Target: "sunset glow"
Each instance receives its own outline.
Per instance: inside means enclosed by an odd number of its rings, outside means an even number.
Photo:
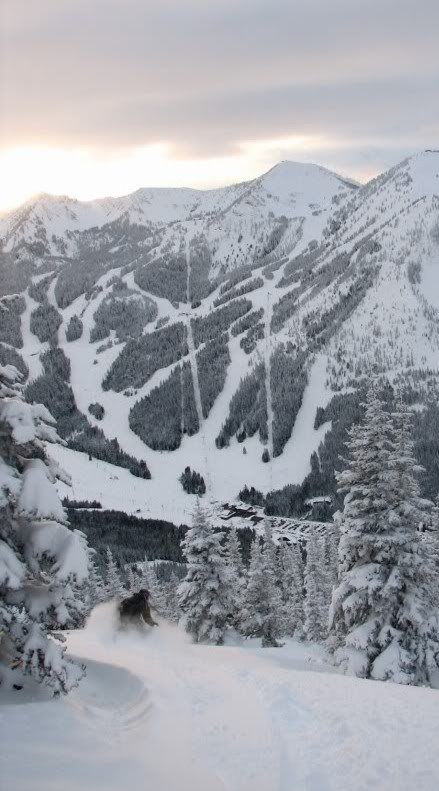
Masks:
[[[79,0],[73,3],[42,0],[26,3],[4,0],[0,13],[0,212],[14,207],[42,191],[85,199],[122,195],[147,186],[216,187],[257,177],[282,159],[313,162],[363,182],[416,151],[436,146],[439,135],[437,37],[439,6],[434,0],[422,0],[423,13],[413,13],[412,3],[374,0],[367,3],[319,0],[245,0],[208,3],[197,0],[111,0],[101,3]]]
[[[187,186],[197,188],[210,188],[256,177],[280,160],[286,158],[308,161],[317,147],[325,147],[329,152],[331,143],[315,137],[299,137],[262,141],[252,141],[243,143],[236,155],[202,159],[182,159],[174,157],[171,145],[161,144],[139,147],[121,152],[117,150],[82,148],[67,149],[32,146],[7,149],[0,153],[0,171],[2,175],[0,186],[0,212],[19,205],[38,193],[64,194],[82,200],[89,200],[110,195],[116,196],[130,193],[140,187],[166,187]]]

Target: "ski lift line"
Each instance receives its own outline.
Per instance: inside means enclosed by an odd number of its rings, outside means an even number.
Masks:
[[[181,434],[183,437],[185,424],[184,419],[184,366],[183,353],[182,356],[182,363],[180,367],[180,388],[181,410],[181,415],[180,428]],[[184,342],[184,338],[183,336],[182,345]]]
[[[271,380],[271,336],[270,332],[271,318],[271,293],[269,289],[267,292],[267,298],[265,324],[265,360],[266,382],[267,419],[268,449],[270,457],[268,463],[269,483],[271,491],[273,488],[272,476],[273,470],[273,412],[272,403]]]
[[[186,336],[189,354],[192,376],[196,408],[202,445],[204,463],[206,474],[206,487],[208,491],[212,491],[212,485],[208,460],[207,445],[204,424],[204,418],[203,414],[195,347],[192,330],[191,317],[190,278],[191,274],[190,259],[190,238],[187,234],[185,242],[187,270],[187,281],[186,298],[187,302],[186,323]]]

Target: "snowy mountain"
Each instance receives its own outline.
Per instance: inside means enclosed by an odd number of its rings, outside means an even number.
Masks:
[[[399,395],[413,407],[419,459],[427,469],[421,484],[430,497],[439,490],[438,440],[439,294],[439,152],[428,151],[415,156],[361,187],[317,166],[283,162],[253,181],[211,191],[183,189],[143,189],[124,197],[86,203],[43,195],[0,218],[2,312],[0,316],[0,363],[15,363],[27,378],[27,398],[45,403],[57,418],[67,446],[53,451],[73,477],[75,498],[101,500],[104,506],[183,521],[195,499],[184,491],[179,479],[187,466],[203,476],[210,502],[234,501],[245,486],[244,497],[255,506],[270,492],[266,502],[269,513],[324,518],[329,503],[334,501],[334,474],[349,425],[360,417],[365,384],[374,376],[382,383],[390,404]]]

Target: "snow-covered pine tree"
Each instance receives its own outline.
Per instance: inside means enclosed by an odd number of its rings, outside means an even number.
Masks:
[[[420,470],[413,456],[413,444],[409,433],[410,415],[401,409],[393,421],[374,392],[369,391],[364,422],[351,430],[348,445],[351,457],[348,468],[338,476],[339,490],[345,493],[344,510],[337,517],[341,532],[339,552],[339,584],[332,597],[331,644],[337,661],[355,675],[408,684],[428,684],[439,655],[436,616],[437,573],[428,550],[428,543],[418,528],[426,519],[433,504],[420,498],[416,474]]]
[[[240,630],[247,636],[262,638],[262,645],[266,647],[278,645],[278,639],[281,635],[282,629],[282,605],[280,592],[277,585],[276,562],[276,554],[268,521],[265,526],[265,539],[263,549],[257,538],[252,544],[247,586],[244,596]]]
[[[320,642],[326,638],[328,631],[329,610],[330,604],[327,575],[325,566],[324,543],[320,535],[316,534],[310,536],[306,544],[306,561],[304,575],[305,592],[304,613],[305,617],[304,630],[307,640],[315,642]]]
[[[158,578],[154,565],[145,559],[142,575],[142,583],[141,587],[145,588],[149,591],[150,597],[150,606],[157,614],[163,617],[166,617],[167,611],[167,603],[165,591],[161,583]]]
[[[28,675],[48,687],[54,695],[66,693],[76,685],[84,673],[84,667],[66,658],[61,637],[50,631],[77,624],[83,616],[83,606],[77,592],[86,585],[89,572],[90,552],[84,534],[69,529],[65,512],[53,484],[56,476],[62,474],[57,465],[47,458],[43,442],[59,442],[53,418],[44,406],[24,403],[19,382],[21,375],[13,366],[0,366],[0,683],[17,682],[14,676]]]
[[[116,562],[115,561],[111,549],[107,546],[106,557],[106,573],[105,592],[107,600],[122,599],[127,593],[124,587],[119,574]]]
[[[289,611],[289,619],[294,630],[293,636],[300,639],[304,638],[304,622],[305,618],[304,609],[305,590],[304,583],[304,566],[301,549],[299,543],[293,543],[290,548],[292,570],[292,586],[290,594]]]
[[[422,685],[430,683],[432,673],[439,665],[439,575],[431,540],[432,532],[423,530],[433,524],[434,503],[420,496],[420,489],[417,476],[423,470],[414,456],[414,445],[412,437],[412,414],[400,403],[392,417],[395,431],[394,449],[389,458],[392,485],[388,488],[391,497],[387,536],[381,547],[380,557],[390,568],[385,587],[386,602],[381,612],[383,624],[378,635],[379,656],[373,661],[372,678],[409,684]]]
[[[288,615],[288,606],[292,583],[292,574],[291,557],[288,546],[285,542],[281,542],[277,555],[277,576],[281,598],[281,613],[282,635],[292,636],[291,624]]]
[[[172,622],[177,623],[179,620],[180,615],[178,597],[178,589],[180,581],[175,572],[172,572],[169,579],[163,585],[166,602],[166,618]]]
[[[138,590],[137,585],[138,587],[138,578],[134,570],[132,565],[130,563],[127,570],[127,583],[128,589],[130,593],[134,593]]]
[[[91,557],[89,571],[89,577],[85,589],[85,600],[86,616],[99,604],[106,600],[106,596],[105,585],[93,555]]]
[[[232,607],[230,596],[230,573],[224,557],[224,552],[221,543],[224,534],[211,528],[206,513],[198,501],[193,518],[193,526],[187,531],[183,544],[183,549],[188,565],[186,576],[179,586],[178,593],[183,625],[196,642],[210,642],[219,644],[223,642],[228,620]]]
[[[331,600],[333,588],[338,584],[338,550],[340,538],[339,530],[337,524],[335,523],[331,526],[329,524],[324,537],[324,547],[325,563],[327,575],[328,591],[329,600]]]
[[[142,569],[137,566],[134,572],[134,577],[135,591],[139,591],[142,588],[143,584],[143,573]]]
[[[277,638],[282,635],[282,602],[280,584],[278,576],[278,562],[277,549],[273,540],[271,525],[270,521],[266,519],[264,525],[264,542],[262,552],[263,565],[265,573],[267,595],[271,604],[271,626],[268,618],[266,623],[267,637],[265,641],[268,646],[271,642],[274,637],[274,644]]]
[[[348,467],[337,476],[338,490],[345,495],[343,511],[335,514],[334,519],[340,529],[339,558],[339,583],[333,594],[330,615],[330,633],[329,646],[334,652],[335,660],[343,665],[347,672],[366,677],[371,676],[371,662],[380,653],[374,646],[380,625],[375,616],[375,587],[383,588],[380,565],[375,561],[379,550],[376,546],[377,533],[385,534],[387,528],[389,459],[394,437],[392,420],[371,388],[368,392],[364,422],[350,430],[347,445],[350,456]]]
[[[230,528],[225,545],[225,559],[230,572],[230,597],[232,606],[231,621],[234,626],[238,627],[240,621],[243,602],[243,598],[246,582],[246,573],[242,557],[240,543],[236,529]]]
[[[247,580],[247,586],[244,594],[243,605],[240,624],[240,630],[246,637],[255,636],[262,637],[263,631],[264,619],[267,603],[265,599],[265,579],[262,556],[262,548],[258,537],[256,537],[251,546],[250,553],[250,562]]]
[[[289,545],[284,542],[280,545],[278,558],[280,587],[282,599],[282,631],[286,636],[303,638],[303,630],[304,614],[303,610],[304,598],[303,564],[298,544]]]

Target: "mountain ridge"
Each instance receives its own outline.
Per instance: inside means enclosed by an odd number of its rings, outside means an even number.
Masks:
[[[145,186],[137,188],[131,192],[120,195],[108,195],[92,199],[78,199],[65,194],[59,194],[42,191],[35,194],[17,206],[0,212],[0,220],[5,219],[25,208],[47,199],[52,202],[67,201],[73,204],[89,205],[94,204],[105,204],[109,202],[115,202],[150,192],[163,193],[169,192],[173,193],[182,192],[201,194],[221,192],[234,187],[242,187],[249,186],[262,179],[278,169],[292,166],[314,168],[334,176],[343,182],[350,183],[355,187],[361,185],[354,179],[337,173],[317,163],[291,160],[280,160],[261,174],[251,179],[224,185],[220,187],[200,188],[184,186],[174,187],[151,187]]]
[[[210,502],[232,500],[248,484],[265,498],[276,489],[280,494],[266,501],[274,513],[309,515],[309,502],[328,499],[336,506],[334,474],[350,422],[359,419],[365,383],[375,377],[390,403],[397,392],[414,408],[421,460],[428,469],[422,484],[429,497],[439,488],[436,440],[427,437],[427,421],[439,425],[439,155],[425,151],[406,160],[365,185],[347,187],[341,178],[316,166],[280,164],[251,182],[208,192],[211,202],[155,206],[153,215],[139,214],[139,206],[84,231],[52,220],[24,220],[21,230],[5,236],[0,262],[4,292],[23,296],[2,299],[10,314],[0,327],[0,361],[18,359],[29,376],[28,394],[56,411],[69,447],[55,452],[74,476],[78,499],[95,499],[88,475],[83,476],[81,450],[95,457],[95,477],[107,503],[119,508],[128,484],[116,484],[104,462],[115,458],[108,440],[115,436],[122,451],[148,465],[152,480],[131,481],[126,510],[171,518],[192,507],[178,480],[186,465],[205,476]]]

